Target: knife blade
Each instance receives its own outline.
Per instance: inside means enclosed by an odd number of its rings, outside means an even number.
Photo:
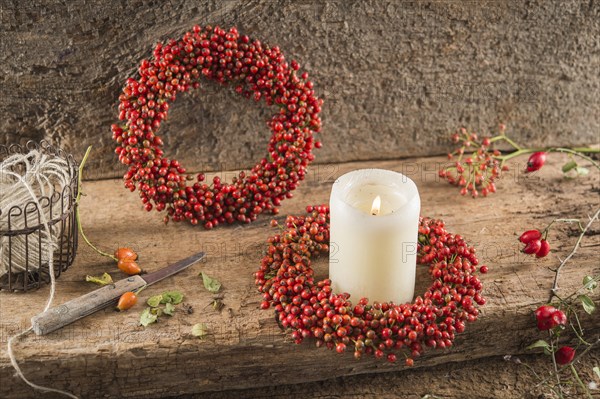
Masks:
[[[33,330],[37,335],[43,335],[52,332],[111,305],[116,305],[121,295],[126,292],[139,290],[141,288],[153,284],[179,272],[201,260],[206,255],[203,251],[154,272],[142,276],[136,275],[118,281],[114,283],[95,290],[77,298],[71,300],[61,305],[51,308],[46,311],[32,317],[31,321]]]

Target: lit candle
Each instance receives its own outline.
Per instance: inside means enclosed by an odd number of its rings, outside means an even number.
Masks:
[[[420,199],[416,185],[411,179],[397,172],[378,169],[367,169],[350,172],[340,177],[333,185],[330,200],[330,252],[329,275],[334,293],[350,293],[355,303],[364,296],[371,301],[403,303],[412,301],[414,293]]]

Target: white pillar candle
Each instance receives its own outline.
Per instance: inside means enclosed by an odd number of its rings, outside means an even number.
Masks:
[[[330,200],[330,249],[329,276],[332,281],[332,290],[337,293],[349,293],[355,304],[361,298],[365,297],[372,301],[403,303],[412,301],[414,293],[420,200],[416,185],[411,179],[397,172],[378,169],[367,169],[350,172],[340,177],[333,185]]]

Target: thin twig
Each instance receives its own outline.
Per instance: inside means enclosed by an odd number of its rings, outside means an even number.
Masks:
[[[557,381],[557,385],[560,396],[562,397],[562,386],[559,373],[555,355],[554,342],[552,338],[552,332],[549,331],[550,337],[550,346],[551,344],[550,350],[552,354],[552,361],[554,369],[554,373]]]
[[[599,344],[600,344],[600,337],[597,337],[596,341],[592,342],[589,346],[587,346],[585,350],[575,357],[571,363],[575,363],[581,358],[594,347]],[[559,371],[561,371],[567,368],[567,366],[563,366]]]
[[[583,229],[578,238],[572,250],[566,258],[562,260],[560,264],[557,268],[555,272],[554,280],[550,295],[548,302],[552,300],[558,291],[558,281],[561,269],[571,258],[577,251],[583,238],[583,237],[589,228],[598,217],[600,214],[600,207],[594,215]]]
[[[79,211],[79,204],[81,197],[82,193],[82,189],[83,173],[84,167],[93,146],[89,146],[80,164],[78,174],[78,191],[75,202],[76,202],[76,219],[79,231],[82,237],[89,246],[98,253],[103,256],[105,256],[117,261],[118,259],[112,255],[100,250],[89,241],[82,228],[81,219]]]
[[[585,155],[580,151],[578,151],[566,148],[552,148],[547,151],[550,152],[556,152],[567,153],[572,155],[577,156],[589,162],[595,167],[600,170],[600,164],[595,161],[591,158]],[[597,151],[592,151],[595,152]]]
[[[582,389],[586,394],[588,398],[593,399],[587,387],[582,381],[579,376],[574,366],[573,367],[573,363],[569,364],[569,365],[574,377],[579,384]]]
[[[559,297],[556,293],[555,296],[556,297],[562,302],[566,302],[575,296],[582,290],[590,289],[589,288],[589,286],[585,285],[580,287],[575,291],[568,296],[564,298]],[[592,277],[591,282],[597,284],[600,280],[600,275],[597,275]]]
[[[585,348],[586,349],[577,355],[576,355],[571,364],[575,364],[578,361],[597,345],[600,344],[600,337],[598,337],[595,341]],[[569,365],[565,365],[558,369],[558,373],[560,373],[566,369],[569,368]],[[540,381],[537,385],[538,386],[542,385],[546,383],[550,377],[546,377],[544,380]]]

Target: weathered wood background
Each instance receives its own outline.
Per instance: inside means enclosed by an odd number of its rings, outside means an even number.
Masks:
[[[394,0],[382,1],[344,0],[194,0],[148,1],[93,0],[81,1],[1,1],[0,8],[0,143],[47,137],[79,157],[90,143],[101,149],[93,161],[94,177],[116,177],[123,173],[112,150],[109,125],[115,121],[117,96],[125,79],[134,74],[141,59],[149,56],[155,42],[178,36],[195,24],[237,25],[244,32],[268,43],[280,45],[289,58],[297,58],[315,79],[317,91],[326,100],[324,110],[323,148],[316,155],[321,163],[431,155],[445,152],[447,133],[462,125],[481,131],[494,130],[499,122],[506,122],[512,135],[532,145],[597,142],[600,125],[600,40],[600,4],[596,1],[467,1],[445,0],[427,2]],[[168,122],[162,129],[169,155],[197,168],[218,170],[246,168],[262,157],[269,133],[264,122],[270,111],[207,83],[202,90],[181,97],[173,108]]]
[[[544,335],[536,329],[532,311],[547,301],[558,257],[565,257],[575,243],[577,228],[561,224],[549,236],[554,250],[549,257],[539,260],[519,253],[518,234],[528,228],[544,228],[554,217],[586,218],[599,208],[600,175],[596,170],[583,179],[565,180],[558,169],[568,158],[557,154],[538,174],[522,175],[523,164],[516,164],[498,185],[499,193],[478,201],[458,195],[458,190],[437,179],[436,168],[445,161],[442,157],[337,164],[315,167],[294,198],[284,203],[281,216],[300,213],[307,204],[327,203],[333,179],[350,170],[372,166],[399,171],[411,177],[419,186],[423,214],[444,219],[450,231],[462,234],[477,248],[482,263],[489,265],[490,272],[482,277],[487,304],[482,309],[481,318],[458,337],[453,349],[430,351],[415,362],[416,372],[375,377],[369,374],[404,370],[403,364],[393,365],[368,357],[356,362],[350,353],[341,355],[310,344],[295,345],[278,327],[272,310],[260,311],[261,298],[254,285],[252,274],[258,268],[267,237],[275,232],[266,216],[250,225],[205,230],[182,224],[163,225],[161,215],[142,211],[136,194],[123,189],[120,179],[84,183],[85,196],[81,205],[82,217],[88,237],[106,250],[129,244],[139,252],[143,268],[150,271],[202,250],[208,253],[206,261],[146,289],[141,295],[143,301],[166,290],[179,289],[185,294],[184,302],[194,305],[194,314],[185,314],[180,308],[172,318],[164,316],[160,323],[143,328],[138,323],[143,304],[121,314],[108,309],[44,337],[30,335],[16,344],[14,351],[26,376],[36,383],[69,390],[85,398],[116,397],[156,398],[213,391],[259,388],[237,394],[230,392],[210,397],[274,397],[290,395],[319,398],[328,397],[332,383],[349,396],[420,398],[429,393],[459,398],[531,398],[537,382],[515,364],[492,361],[489,357],[530,353],[524,348]],[[48,287],[23,295],[0,292],[0,397],[21,398],[34,397],[34,393],[16,377],[6,355],[6,337],[28,326],[30,318],[43,308],[48,292]],[[105,261],[82,242],[74,265],[58,279],[56,303],[66,302],[95,288],[83,281],[86,274],[99,275],[109,270],[115,279],[123,277],[112,262]],[[580,287],[584,275],[599,275],[600,222],[596,220],[572,261],[563,270],[559,281],[560,293],[567,294]],[[198,272],[202,271],[222,281],[224,309],[219,313],[210,306],[212,295],[203,288]],[[286,384],[303,383],[365,373],[363,378],[297,387],[281,387]],[[597,314],[582,321],[590,340],[600,335],[600,321]],[[211,333],[202,341],[190,335],[192,324],[206,322]],[[420,267],[417,274],[417,294],[429,286],[426,268]],[[582,374],[586,382],[592,380],[591,367],[599,359],[596,352]],[[318,275],[325,275],[327,260],[317,263]]]
[[[538,261],[520,254],[515,235],[528,227],[542,227],[555,217],[585,217],[600,207],[600,177],[597,172],[578,180],[565,180],[557,170],[566,157],[553,157],[549,166],[533,176],[520,175],[523,161],[499,183],[500,192],[483,201],[460,197],[455,189],[438,182],[436,169],[445,159],[430,156],[448,151],[447,135],[461,125],[482,132],[494,132],[499,121],[507,124],[510,136],[530,145],[598,144],[600,139],[600,4],[596,1],[503,1],[221,0],[123,1],[115,0],[57,1],[0,1],[0,144],[46,138],[80,158],[88,144],[95,147],[86,177],[94,179],[117,177],[124,173],[114,154],[109,128],[116,118],[116,101],[124,80],[134,74],[141,59],[149,56],[155,42],[178,37],[194,24],[235,25],[245,33],[282,48],[288,58],[296,58],[313,77],[318,93],[324,98],[322,148],[295,198],[282,204],[282,215],[301,212],[306,204],[327,202],[332,181],[344,172],[363,167],[391,168],[411,176],[420,188],[424,214],[445,219],[449,227],[472,241],[491,270],[484,278],[487,303],[478,322],[468,327],[451,350],[431,352],[417,361],[415,371],[398,373],[403,368],[366,358],[359,362],[307,344],[296,346],[279,330],[271,312],[260,311],[252,276],[259,263],[265,239],[273,232],[266,217],[253,224],[206,231],[181,224],[163,226],[159,214],[140,211],[138,195],[126,192],[119,179],[85,183],[82,215],[89,238],[106,249],[129,244],[140,252],[143,267],[150,271],[203,249],[209,254],[206,262],[146,290],[142,298],[170,289],[181,289],[196,311],[189,316],[180,311],[171,319],[144,329],[137,324],[142,305],[120,315],[108,309],[46,337],[28,336],[14,350],[25,373],[33,382],[71,391],[83,397],[157,397],[206,394],[210,397],[403,397],[510,398],[537,397],[536,381],[516,366],[496,360],[505,355],[525,354],[525,347],[540,336],[533,324],[531,311],[546,301],[558,255],[564,257],[575,241],[576,229],[562,225],[552,234],[553,256]],[[201,90],[179,97],[161,131],[169,155],[185,163],[190,170],[217,170],[230,179],[232,170],[249,167],[263,155],[269,132],[263,122],[271,111],[208,83]],[[42,308],[49,291],[47,287],[26,295],[0,293],[0,397],[29,398],[37,395],[15,377],[6,354],[6,341],[11,334],[29,326],[29,319]],[[56,304],[92,290],[83,276],[116,270],[82,243],[74,266],[58,280]],[[560,279],[561,292],[572,292],[586,275],[600,273],[600,225],[597,221]],[[223,281],[225,309],[215,312],[197,274],[201,269]],[[211,333],[203,342],[190,335],[191,325],[206,321]],[[583,321],[591,337],[600,334],[598,314]],[[598,350],[588,358],[583,378],[589,382],[591,365],[598,365]],[[417,293],[427,284],[425,270],[419,270]],[[218,394],[218,390],[245,389],[237,393]],[[321,275],[326,273],[326,260],[319,263]]]

